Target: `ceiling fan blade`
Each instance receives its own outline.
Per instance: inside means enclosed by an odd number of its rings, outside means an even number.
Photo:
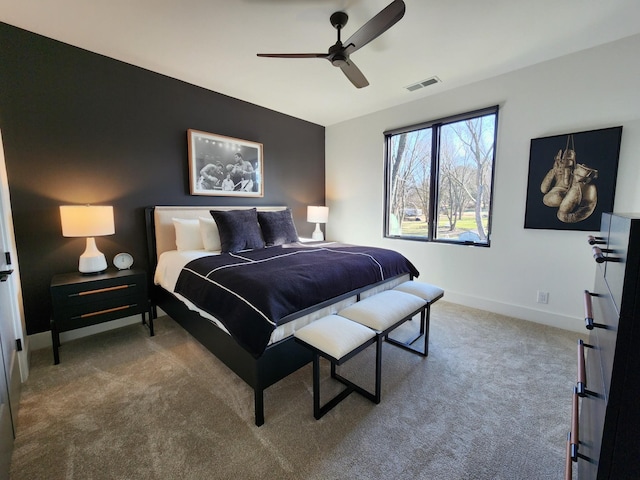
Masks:
[[[404,15],[406,7],[403,0],[395,0],[366,23],[347,40],[344,42],[345,48],[345,53],[348,55],[361,48],[379,36],[400,20]]]
[[[368,81],[359,69],[351,60],[347,60],[339,66],[342,71],[355,87],[360,88],[365,87],[369,85]]]
[[[291,54],[256,54],[260,57],[283,58],[327,58],[329,54],[323,53],[295,53]]]

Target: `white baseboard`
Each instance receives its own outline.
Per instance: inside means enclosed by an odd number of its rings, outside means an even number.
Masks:
[[[584,334],[586,332],[583,319],[512,304],[508,304],[484,298],[471,296],[447,291],[443,299],[450,302],[495,313],[516,318]]]
[[[559,328],[584,334],[585,332],[584,323],[582,319],[511,304],[502,303],[484,298],[471,296],[447,291],[444,297],[446,301],[499,314]],[[66,332],[61,333],[61,342],[72,340],[141,322],[140,314],[133,316]],[[47,331],[28,336],[28,350],[35,350],[52,347],[51,333]],[[158,308],[158,317],[167,314]]]
[[[142,322],[141,316],[137,313],[136,315],[86,327],[60,333],[60,339],[61,343],[107,331]],[[52,348],[52,344],[51,331],[28,335],[28,347],[30,351],[46,348]],[[158,308],[158,316],[162,316],[166,313]]]

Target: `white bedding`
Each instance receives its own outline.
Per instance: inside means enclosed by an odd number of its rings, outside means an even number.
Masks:
[[[219,254],[215,252],[202,250],[184,251],[171,250],[163,252],[159,257],[154,277],[154,283],[161,286],[185,304],[190,310],[194,311],[215,324],[228,334],[229,332],[219,320],[202,310],[180,295],[174,292],[175,285],[182,269],[187,263],[195,259],[205,256]],[[356,302],[356,295],[341,301],[277,327],[272,333],[269,344],[277,342],[291,335],[298,329],[320,318],[337,312]],[[365,298],[378,292],[392,288],[409,279],[408,276],[393,280],[362,293],[360,298]]]

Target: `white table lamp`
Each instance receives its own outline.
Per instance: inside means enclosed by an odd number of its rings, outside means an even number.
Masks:
[[[104,254],[97,249],[94,237],[115,234],[113,206],[93,206],[89,205],[79,206],[68,206],[60,206],[62,233],[64,237],[86,237],[86,249],[79,259],[79,272],[88,274],[101,272],[107,269],[107,263]]]
[[[324,237],[323,233],[320,227],[320,223],[327,223],[328,217],[328,213],[329,209],[325,206],[307,206],[307,221],[311,223],[315,223],[316,225],[315,229],[312,235],[312,239],[318,241],[323,241]]]

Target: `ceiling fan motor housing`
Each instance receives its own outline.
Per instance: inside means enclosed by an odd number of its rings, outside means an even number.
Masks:
[[[341,53],[336,53],[331,60],[332,65],[339,67],[343,65],[348,61],[348,57],[345,55]]]
[[[348,56],[344,53],[343,48],[343,44],[339,41],[330,47],[328,53],[328,58],[334,66],[338,67],[345,64],[348,60]]]

